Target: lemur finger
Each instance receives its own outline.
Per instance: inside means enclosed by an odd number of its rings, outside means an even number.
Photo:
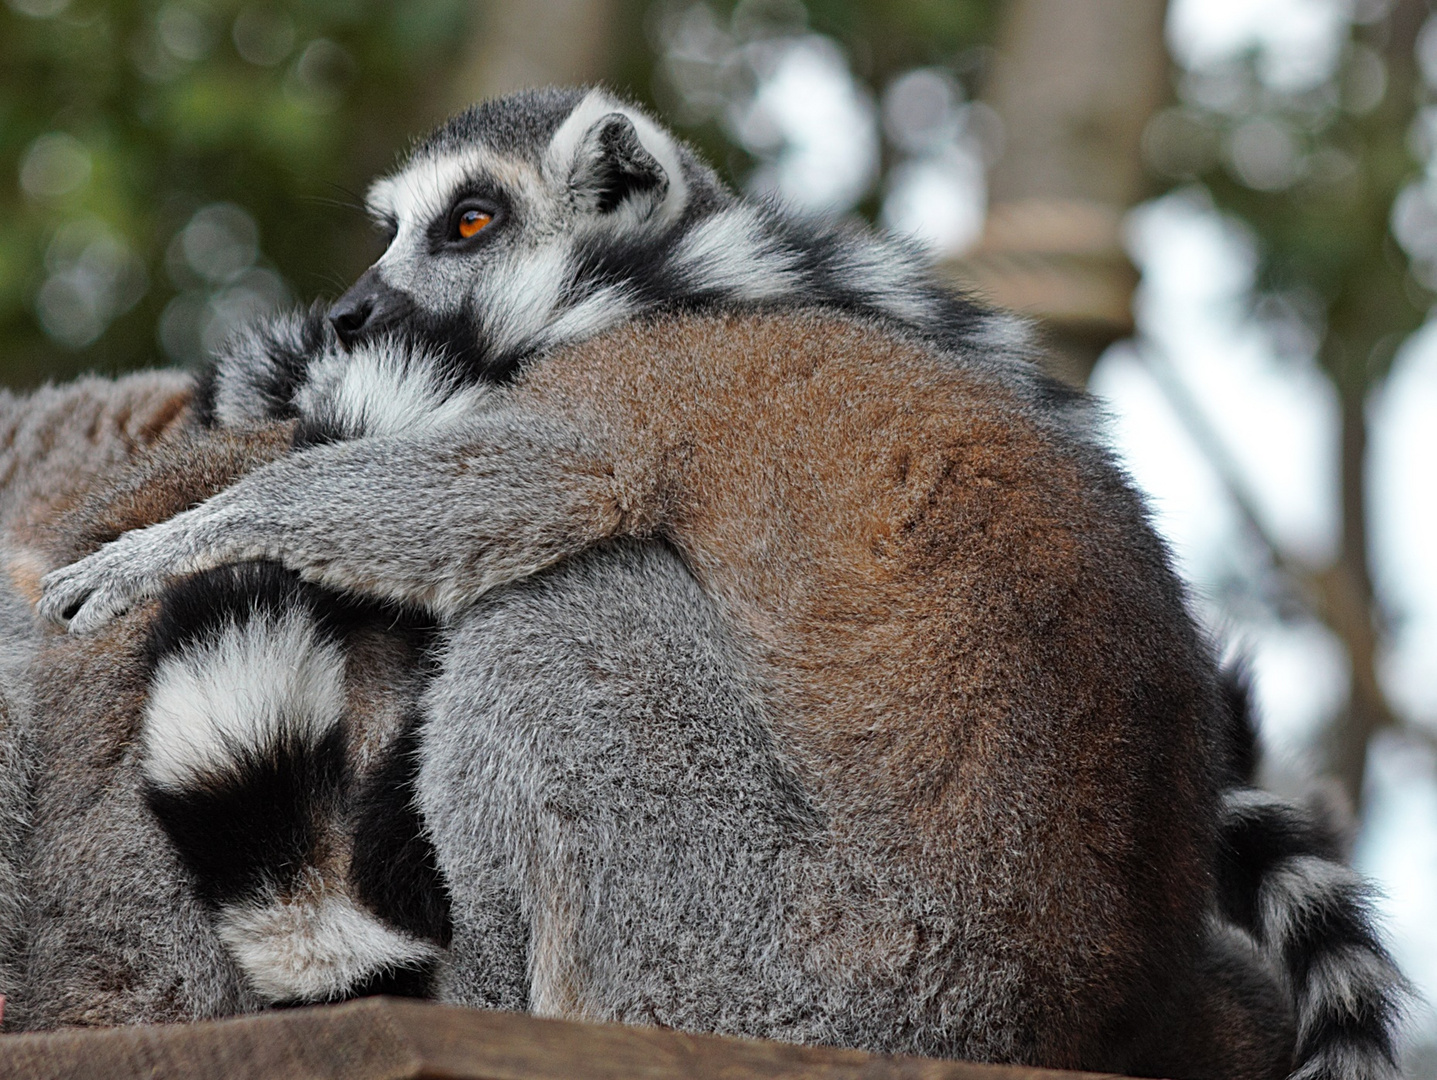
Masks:
[[[85,633],[98,629],[153,590],[145,578],[122,571],[111,547],[107,547],[78,562],[53,572],[42,579],[42,597],[38,605],[39,614],[52,622],[66,626],[71,633]]]
[[[92,593],[69,619],[67,632],[71,634],[86,634],[99,629],[130,608],[138,597],[126,597],[112,590],[103,588]]]
[[[42,580],[42,595],[36,609],[43,619],[62,626],[66,625],[80,609],[92,591],[76,572],[84,563],[77,563],[49,573]]]
[[[105,624],[129,604],[118,601],[111,589],[91,587],[84,579],[68,582],[52,591],[47,591],[39,606],[40,614],[52,622],[65,627],[71,633],[87,633]]]

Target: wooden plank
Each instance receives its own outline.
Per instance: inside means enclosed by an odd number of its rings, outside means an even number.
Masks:
[[[368,1001],[352,1006],[267,1013],[228,1020],[186,1024],[58,1031],[52,1034],[0,1036],[0,1077],[4,1080],[178,1080],[340,1080],[401,1080],[422,1076],[421,1063],[403,1032],[394,1027],[383,1004]]]
[[[865,1054],[861,1052],[689,1034],[669,1030],[539,1019],[525,1015],[452,1008],[396,999],[372,998],[335,1006],[289,1010],[203,1023],[0,1036],[0,1078],[21,1080],[186,1080],[212,1077],[227,1080],[753,1080],[1083,1080],[1097,1080],[1096,1075]]]

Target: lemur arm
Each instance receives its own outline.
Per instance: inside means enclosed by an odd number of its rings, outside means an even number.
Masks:
[[[79,633],[95,629],[178,576],[244,560],[273,559],[316,583],[383,600],[422,605],[444,618],[460,610],[491,588],[526,576],[609,537],[642,530],[644,491],[628,469],[616,474],[613,455],[570,425],[509,408],[474,419],[460,433],[428,438],[365,438],[303,450],[259,469],[197,507],[157,525],[127,533],[87,557],[44,577],[41,613]]]

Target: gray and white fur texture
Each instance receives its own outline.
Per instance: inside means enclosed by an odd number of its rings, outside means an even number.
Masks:
[[[816,228],[731,196],[667,131],[600,91],[544,91],[479,106],[446,125],[370,195],[371,211],[393,234],[386,253],[330,314],[339,342],[316,320],[273,323],[240,342],[216,369],[200,410],[216,425],[298,417],[297,451],[194,510],[130,535],[46,579],[42,611],[83,633],[175,580],[246,560],[269,560],[328,590],[428,610],[441,624],[436,674],[413,732],[410,784],[451,900],[452,940],[434,976],[443,999],[568,1015],[897,1050],[1193,1076],[1389,1076],[1397,975],[1372,931],[1359,883],[1301,827],[1301,813],[1231,789],[1218,809],[1216,761],[1189,762],[1214,820],[1183,825],[1207,837],[1218,885],[1199,922],[1152,930],[1180,971],[1155,998],[1142,983],[1112,991],[1130,1005],[1063,1036],[1044,1030],[1024,970],[1051,944],[992,934],[986,912],[952,905],[969,887],[927,879],[919,863],[863,856],[903,837],[871,835],[857,850],[833,847],[831,830],[862,792],[823,797],[774,733],[786,696],[733,620],[733,597],[713,594],[658,529],[585,541],[552,477],[566,478],[610,432],[574,430],[513,408],[508,394],[562,351],[639,320],[700,317],[792,314],[785,332],[874,334],[936,357],[1000,392],[1030,427],[1093,475],[1133,545],[1161,551],[1092,434],[1085,398],[1038,375],[1024,324],[956,297],[937,284],[908,249],[860,230]],[[339,660],[311,612],[295,606],[197,639],[158,660],[148,722],[152,783],[187,797],[216,775],[290,743],[319,759],[337,707],[321,690]],[[441,957],[379,942],[345,915],[322,927],[329,973],[245,961],[276,978],[270,998],[325,996],[375,964],[344,968],[342,938],[399,969]],[[255,699],[243,717],[222,702],[182,721],[200,733],[179,747],[163,734],[211,672],[245,666]],[[1217,755],[1222,724],[1211,660],[1189,643],[1181,675],[1208,704],[1187,753]],[[273,692],[258,658],[283,638],[310,678]],[[1163,567],[1161,622],[1185,642],[1196,639]],[[249,924],[231,933],[238,955],[269,930]],[[1083,916],[1055,910],[1070,942]],[[1255,1031],[1285,1012],[1292,1034]]]
[[[0,656],[0,995],[13,996],[19,984],[25,938],[26,895],[25,852],[30,816],[31,770],[33,766],[29,728],[30,703],[22,666],[12,662],[19,649],[6,648]],[[7,588],[0,587],[0,642],[23,641],[31,635],[29,605]]]
[[[33,614],[41,574],[97,547],[58,542],[57,522],[71,514],[93,526],[95,517],[82,507],[91,492],[187,424],[194,380],[179,372],[153,372],[112,379],[89,378],[16,396],[0,391],[0,673],[5,695],[0,712],[0,933],[6,950],[0,961],[0,993],[6,994],[5,1031],[69,1024],[181,1020],[229,1013],[244,1007],[246,991],[145,800],[137,763],[126,751],[125,712],[137,714],[145,689],[143,672],[128,670],[121,656],[96,654],[97,640],[58,636]],[[123,619],[107,637],[124,640],[130,631]],[[132,525],[161,519],[143,515]]]
[[[381,992],[422,995],[448,934],[442,895],[426,844],[406,858],[405,845],[419,845],[417,820],[404,806],[382,806],[383,843],[373,823],[380,808],[364,802],[403,785],[390,777],[407,752],[426,671],[423,654],[431,633],[427,626],[309,587],[275,564],[249,563],[197,575],[167,591],[148,638],[152,683],[144,714],[142,759],[148,799],[194,877],[199,894],[215,915],[217,930],[254,993],[267,1004],[313,1002]],[[392,877],[406,882],[416,904],[391,903],[381,887]]]

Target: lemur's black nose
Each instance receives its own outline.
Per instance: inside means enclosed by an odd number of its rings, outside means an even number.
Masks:
[[[328,311],[328,317],[342,343],[347,347],[351,346],[361,335],[374,310],[374,302],[371,297],[355,296],[347,293]]]
[[[401,320],[412,306],[407,295],[389,286],[379,275],[376,269],[371,266],[339,299],[329,310],[328,318],[342,344],[348,349],[358,341]]]

